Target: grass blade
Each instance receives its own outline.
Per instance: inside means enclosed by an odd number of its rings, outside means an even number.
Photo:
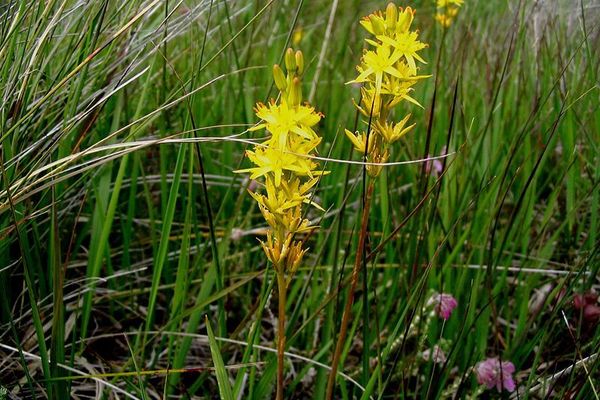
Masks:
[[[234,400],[232,389],[228,374],[225,368],[218,344],[212,330],[207,316],[205,316],[205,321],[208,335],[210,348],[216,375],[218,383],[220,396],[221,400]]]

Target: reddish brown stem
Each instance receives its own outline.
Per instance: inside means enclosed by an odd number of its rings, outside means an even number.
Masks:
[[[371,199],[374,187],[374,181],[372,181],[368,187],[362,212],[360,236],[354,266],[352,273],[349,291],[345,305],[338,337],[331,366],[331,370],[328,378],[326,394],[326,400],[332,399],[338,367],[345,339],[354,301],[354,295],[358,282],[363,262],[363,255],[367,234],[367,229]]]
[[[284,273],[278,271],[277,273],[279,305],[278,312],[278,326],[277,357],[277,391],[276,400],[283,400],[284,370],[284,356],[286,337],[285,330],[286,312],[285,314],[286,294],[287,287]]]

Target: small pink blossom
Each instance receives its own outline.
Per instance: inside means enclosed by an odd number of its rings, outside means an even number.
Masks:
[[[440,175],[443,169],[443,165],[441,161],[438,159],[433,159],[435,160],[430,160],[426,161],[426,163],[425,170],[427,174],[431,174],[432,170],[434,172],[436,176]],[[433,157],[430,155],[428,155],[428,158]]]
[[[248,189],[247,190],[251,191],[249,192],[254,192],[258,189],[259,185],[257,181],[253,179],[249,182],[248,187]]]
[[[231,231],[231,240],[235,242],[239,241],[244,235],[246,233],[241,229],[237,228],[233,228]]]
[[[433,171],[436,176],[440,176],[443,171],[443,164],[441,159],[433,159],[435,160],[430,160],[426,161],[425,166],[425,170],[427,174],[431,174]],[[442,156],[447,154],[447,150],[445,146],[441,149],[441,154]],[[432,156],[428,154],[428,158],[432,157]]]
[[[562,156],[563,152],[563,146],[561,142],[558,142],[555,148],[555,152],[557,156]]]
[[[598,294],[591,292],[587,292],[582,294],[575,294],[573,298],[573,306],[578,312],[583,311],[583,318],[585,322],[594,324],[600,320],[600,306],[598,306]]]
[[[443,293],[434,293],[428,301],[427,304],[429,306],[434,306],[434,310],[439,316],[445,320],[448,320],[452,312],[458,305],[457,301],[451,294]]]
[[[485,384],[489,390],[495,386],[499,393],[504,389],[509,392],[513,392],[516,386],[512,375],[515,371],[514,365],[509,361],[500,362],[498,358],[489,358],[484,361],[478,363],[475,370],[479,384]]]
[[[432,360],[434,363],[439,364],[443,364],[445,363],[447,359],[446,355],[442,349],[437,345],[434,345],[433,348],[428,349],[424,351],[423,350],[422,356],[423,360],[427,361]]]

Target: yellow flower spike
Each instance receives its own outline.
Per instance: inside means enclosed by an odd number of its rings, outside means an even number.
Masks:
[[[289,48],[284,55],[286,74],[277,64],[273,68],[273,77],[280,92],[279,101],[272,100],[267,104],[257,103],[255,111],[261,122],[249,130],[256,131],[264,128],[271,136],[264,141],[256,144],[253,149],[246,152],[247,157],[255,166],[237,171],[250,173],[250,179],[264,178],[266,194],[250,193],[257,202],[262,215],[269,226],[266,240],[260,245],[276,271],[279,297],[279,317],[277,347],[278,359],[277,382],[277,399],[283,399],[284,371],[283,355],[285,348],[285,313],[286,293],[289,280],[301,261],[305,251],[302,240],[293,242],[295,235],[316,228],[309,226],[309,221],[303,218],[301,210],[304,203],[312,203],[309,191],[317,181],[315,177],[327,173],[317,169],[318,165],[312,158],[321,139],[313,129],[323,116],[308,104],[302,105],[302,94],[300,77],[304,70],[304,59],[302,53]]]
[[[304,60],[302,52],[298,50],[295,54],[295,60],[297,68],[297,71],[298,75],[302,75],[304,71]]]
[[[365,51],[358,67],[359,76],[351,82],[363,84],[361,89],[362,99],[357,107],[362,114],[368,117],[367,124],[372,133],[367,139],[367,135],[345,130],[345,133],[356,149],[366,155],[368,163],[365,167],[369,176],[368,185],[363,188],[363,227],[369,226],[369,218],[371,203],[375,186],[375,179],[380,173],[390,154],[390,145],[415,126],[406,127],[409,116],[396,124],[388,120],[392,114],[392,108],[402,100],[412,100],[409,95],[411,87],[422,78],[417,76],[417,62],[425,63],[418,53],[427,45],[419,41],[417,33],[409,30],[415,13],[409,6],[403,10],[392,3],[387,6],[384,17],[382,12],[376,12],[361,20],[361,25],[370,33],[376,37],[364,40],[374,48]],[[352,308],[355,292],[365,256],[361,251],[368,236],[367,229],[362,229],[358,238],[359,243],[345,304],[338,336],[330,365],[332,366],[327,383],[325,399],[330,400],[334,397],[338,367],[342,356],[349,323],[352,317]]]
[[[290,246],[293,234],[311,230],[308,220],[303,219],[301,210],[303,203],[309,203],[322,210],[319,206],[310,201],[310,192],[317,181],[316,177],[326,173],[317,169],[317,163],[311,158],[321,140],[314,129],[323,116],[308,104],[302,104],[302,95],[300,75],[304,70],[304,59],[302,53],[291,48],[286,51],[284,59],[287,72],[287,78],[282,68],[276,64],[273,68],[274,80],[281,93],[280,101],[271,100],[268,104],[258,103],[255,108],[256,115],[261,119],[260,123],[249,130],[265,129],[271,136],[245,153],[254,166],[234,172],[249,173],[251,179],[264,179],[266,194],[250,193],[256,201],[263,216],[270,227],[267,239],[262,245],[266,255],[280,273],[284,273],[289,270],[297,256],[289,256]]]
[[[389,156],[389,146],[409,132],[415,125],[407,126],[410,114],[397,123],[387,121],[393,109],[404,100],[422,107],[415,99],[410,96],[413,87],[418,81],[430,77],[425,75],[417,75],[417,62],[426,63],[418,52],[426,47],[426,44],[419,41],[417,32],[410,30],[415,13],[411,7],[397,8],[393,3],[389,3],[384,12],[377,11],[362,19],[359,23],[376,38],[364,40],[374,48],[365,51],[357,68],[359,75],[351,83],[362,83],[360,105],[353,101],[355,106],[372,124],[372,131],[368,141],[366,134],[345,130],[345,134],[358,152],[367,153],[369,162],[385,163]],[[367,167],[369,174],[373,177],[379,174],[381,167],[376,165]]]
[[[282,92],[286,91],[287,85],[287,81],[283,71],[279,65],[277,64],[276,63],[273,67],[273,74],[275,83],[278,89]]]
[[[295,54],[292,48],[288,48],[285,54],[284,61],[285,59],[286,70],[287,68],[288,73],[293,74],[296,70],[296,65]]]

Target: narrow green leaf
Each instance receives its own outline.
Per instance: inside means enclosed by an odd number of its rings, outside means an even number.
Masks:
[[[210,348],[219,388],[220,398],[223,400],[234,400],[233,393],[228,374],[226,370],[221,356],[219,347],[212,330],[207,316],[205,316],[205,320],[209,341]]]

